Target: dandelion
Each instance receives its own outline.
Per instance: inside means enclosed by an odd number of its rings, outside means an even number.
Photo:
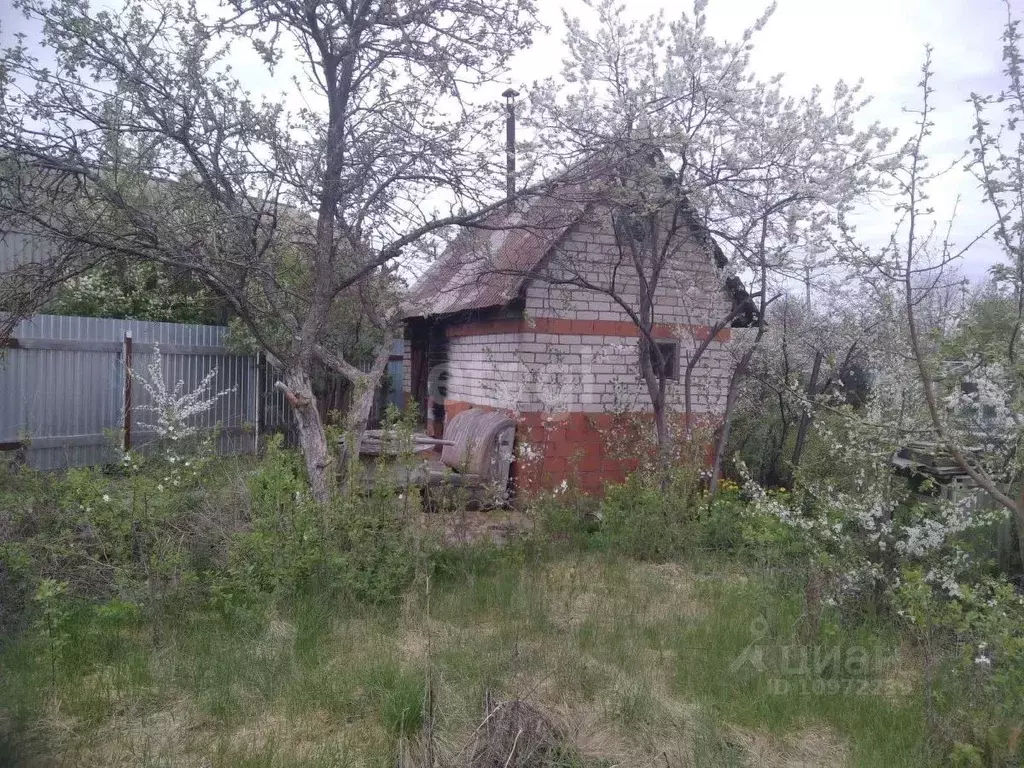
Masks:
[[[109,503],[111,499],[109,495],[108,494],[104,494],[102,498],[104,502]]]

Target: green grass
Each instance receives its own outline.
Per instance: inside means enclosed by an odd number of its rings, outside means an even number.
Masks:
[[[900,639],[881,622],[844,627],[826,615],[819,639],[820,659],[840,662],[804,672],[783,650],[798,643],[801,588],[782,577],[718,562],[656,566],[594,554],[566,554],[538,561],[483,549],[444,553],[428,588],[421,577],[397,607],[366,607],[336,598],[329,591],[301,596],[271,608],[228,615],[198,610],[172,617],[156,646],[151,631],[133,617],[97,619],[92,612],[70,618],[67,643],[54,665],[45,642],[32,635],[0,653],[0,765],[288,767],[295,766],[394,766],[399,754],[420,756],[428,669],[433,695],[436,753],[466,763],[468,742],[481,720],[484,695],[528,698],[571,737],[571,765],[735,766],[757,764],[896,766],[930,765],[922,753],[923,717],[912,659],[899,655]],[[751,647],[761,648],[758,663],[737,663]],[[870,655],[871,663],[846,669],[860,654]]]

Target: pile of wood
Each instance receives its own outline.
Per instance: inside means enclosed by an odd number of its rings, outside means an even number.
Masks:
[[[363,435],[360,450],[361,455],[375,456],[384,455],[398,455],[404,453],[419,453],[433,450],[439,446],[451,446],[456,444],[450,440],[432,438],[424,433],[414,433],[410,436],[400,435],[393,430],[377,430],[366,430]],[[343,435],[341,442],[344,446],[345,439]]]
[[[946,482],[954,478],[967,477],[967,475],[945,447],[941,443],[924,442],[920,441],[909,443],[894,454],[891,459],[892,464],[899,469],[909,473],[915,473],[932,477],[941,482]],[[973,455],[973,451],[967,450],[968,455]]]

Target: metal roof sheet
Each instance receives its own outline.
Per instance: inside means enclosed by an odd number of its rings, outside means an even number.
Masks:
[[[576,185],[565,185],[557,189],[522,199],[518,209],[511,212],[504,209],[494,212],[475,225],[464,227],[413,287],[404,307],[404,317],[430,316],[503,305],[516,297],[530,274],[571,226],[581,218],[585,205],[582,189]]]

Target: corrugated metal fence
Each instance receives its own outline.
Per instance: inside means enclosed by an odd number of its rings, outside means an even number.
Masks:
[[[108,463],[115,460],[125,432],[126,353],[126,333],[130,333],[130,360],[137,377],[148,378],[148,370],[158,344],[165,383],[172,390],[180,380],[183,392],[192,392],[212,369],[217,369],[209,391],[231,390],[208,411],[193,418],[193,424],[206,428],[220,427],[219,449],[224,452],[252,452],[261,431],[269,431],[289,424],[290,413],[281,393],[273,388],[274,372],[259,356],[234,353],[226,344],[226,327],[40,315],[18,324],[11,345],[0,360],[0,450],[21,449],[29,465],[45,469]],[[131,416],[129,420],[131,447],[142,447],[154,438],[156,414],[146,408],[152,404],[150,395],[136,378],[130,385]],[[392,381],[390,390],[401,393],[400,383]]]
[[[7,232],[0,236],[0,273],[28,263],[44,263],[54,258],[55,250],[52,242],[40,237],[35,237],[16,232]]]

